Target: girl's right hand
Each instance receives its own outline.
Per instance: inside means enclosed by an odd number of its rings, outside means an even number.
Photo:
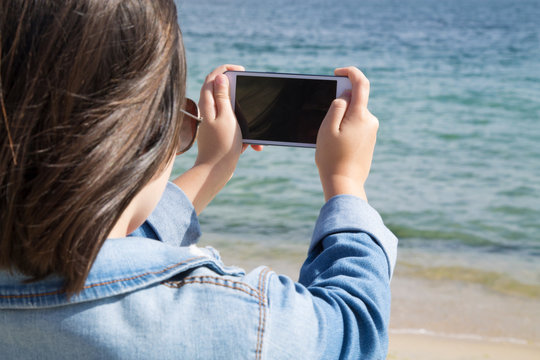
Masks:
[[[354,67],[335,69],[335,75],[348,77],[352,84],[352,91],[339,98],[334,100],[320,128],[317,139],[316,160],[326,201],[335,195],[348,194],[358,196],[367,201],[364,185],[370,170],[379,122],[377,118],[369,112],[367,108],[370,88],[369,81],[361,71]]]
[[[173,181],[180,187],[192,202],[198,215],[226,184],[232,176],[243,148],[241,132],[230,103],[228,79],[223,73],[228,70],[243,71],[243,67],[235,65],[224,65],[217,68],[207,76],[201,90],[199,105],[203,119],[197,140],[198,154],[194,166]]]
[[[223,73],[227,71],[244,71],[243,66],[233,65],[222,65],[210,73],[206,78],[201,90],[199,105],[203,119],[200,129],[199,136],[197,141],[198,147],[198,153],[196,164],[205,164],[216,167],[220,167],[222,172],[221,176],[228,181],[235,168],[242,150],[242,137],[230,100],[228,79]]]

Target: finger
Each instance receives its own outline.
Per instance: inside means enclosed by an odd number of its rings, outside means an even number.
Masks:
[[[249,147],[247,146],[251,146],[251,148],[255,151],[259,152],[263,150],[264,148],[264,146],[262,145],[258,145],[250,144],[252,145],[246,144],[244,143],[242,146],[242,153]]]
[[[216,112],[214,99],[213,94],[213,80],[211,81],[205,80],[201,90],[199,101],[199,107],[204,118],[208,120],[213,120],[216,116]]]
[[[244,153],[247,148],[250,147],[255,151],[259,152],[263,150],[264,146],[260,145],[256,145],[243,143],[242,146],[242,153]]]
[[[262,145],[253,145],[245,144],[245,142],[242,146],[242,153],[249,147],[247,146],[251,146],[251,148],[255,151],[259,152],[263,150],[264,146]]]
[[[227,76],[220,74],[215,77],[214,83],[214,99],[216,106],[217,116],[223,115],[234,116],[230,100],[229,91],[229,82]]]
[[[242,66],[240,65],[228,64],[226,65],[225,66],[227,71],[245,71],[245,68]]]
[[[245,70],[243,66],[230,64],[226,64],[220,66],[215,69],[206,77],[206,81],[204,82],[210,82],[214,80],[218,75],[222,74],[227,71],[245,71]]]
[[[205,116],[209,119],[214,119],[216,116],[216,112],[214,98],[214,85],[213,83],[217,75],[224,73],[226,71],[245,71],[244,66],[227,64],[218,67],[211,72],[206,78],[201,90],[199,104],[201,110]]]
[[[346,92],[341,96],[333,101],[321,125],[321,130],[326,131],[331,131],[335,133],[339,132],[341,124],[346,112],[349,105],[350,99],[350,92]]]
[[[335,76],[346,76],[350,79],[352,86],[351,106],[351,110],[360,107],[366,109],[368,104],[370,89],[370,83],[366,76],[358,69],[354,67],[348,67],[344,68],[339,68],[335,70]]]

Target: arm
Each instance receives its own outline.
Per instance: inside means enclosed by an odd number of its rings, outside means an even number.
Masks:
[[[242,144],[241,132],[232,108],[229,95],[229,85],[227,77],[223,73],[228,70],[237,71],[244,71],[243,67],[235,65],[224,65],[219,67],[207,76],[201,90],[199,105],[203,119],[198,140],[198,156],[193,167],[172,181],[183,190],[194,205],[196,213],[199,214],[226,184],[232,176],[241,153],[248,147]],[[257,151],[261,150],[262,146],[251,146]]]
[[[376,211],[368,205],[364,185],[370,169],[379,121],[368,111],[369,82],[359,70],[354,68],[336,69],[336,75],[344,75],[349,77],[353,86],[351,93],[334,101],[319,131],[317,142],[316,159],[326,201],[322,209],[316,225],[308,256],[300,272],[299,285],[284,277],[272,275],[268,282],[268,294],[270,309],[268,336],[270,342],[282,343],[282,347],[271,347],[268,352],[275,351],[270,357],[285,357],[285,352],[293,358],[302,354],[303,358],[382,359],[386,357],[388,338],[388,327],[390,312],[390,280],[396,257],[397,239],[385,226]]]
[[[189,245],[195,242],[200,235],[200,231],[197,216],[224,186],[232,176],[240,155],[248,146],[242,144],[241,133],[230,103],[228,79],[222,73],[228,70],[242,71],[244,67],[233,65],[222,65],[208,75],[201,90],[200,106],[203,119],[198,140],[198,156],[193,167],[172,181],[176,186],[169,184],[157,207],[144,224],[134,231],[130,236],[136,236],[159,239],[165,242],[172,242],[184,245]],[[186,234],[179,238],[175,237],[169,241],[165,233]],[[263,146],[251,145],[254,150],[261,151]],[[171,232],[168,230],[176,228],[182,231]]]
[[[231,178],[242,150],[242,140],[240,130],[233,112],[229,97],[228,78],[222,74],[228,70],[241,71],[242,67],[231,65],[222,65],[208,75],[201,90],[199,105],[203,119],[200,129],[198,141],[198,156],[193,167],[172,181],[183,190],[193,204],[198,215]]]
[[[280,346],[268,346],[268,358],[351,359],[386,359],[390,310],[390,279],[395,260],[397,239],[385,226],[376,211],[360,198],[347,195],[332,197],[323,207],[316,225],[308,256],[300,272],[299,283],[295,283],[286,277],[273,274],[268,281],[268,326],[264,341]]]
[[[335,74],[339,76],[348,76],[352,84],[352,92],[334,101],[320,128],[317,139],[316,160],[326,201],[335,195],[346,194],[355,195],[367,201],[364,185],[369,173],[375,145],[378,126],[378,119],[371,114],[367,108],[370,86],[368,79],[354,67],[336,69]]]

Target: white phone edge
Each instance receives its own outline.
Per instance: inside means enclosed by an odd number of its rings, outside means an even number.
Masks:
[[[339,97],[347,90],[352,90],[352,85],[349,79],[343,76],[325,75],[315,75],[286,73],[266,72],[244,71],[226,71],[224,74],[228,77],[229,83],[229,94],[233,111],[235,110],[236,88],[236,81],[237,75],[264,77],[285,78],[311,79],[320,80],[336,80],[337,82],[335,99]],[[261,140],[243,139],[244,144],[270,145],[281,146],[305,147],[312,148],[316,147],[316,144],[307,143],[285,142],[281,142]]]

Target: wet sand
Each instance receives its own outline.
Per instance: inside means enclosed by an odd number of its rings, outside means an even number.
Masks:
[[[538,299],[507,295],[494,292],[479,285],[455,281],[438,281],[400,275],[399,263],[392,281],[392,311],[390,329],[389,359],[404,360],[440,360],[483,359],[506,360],[510,359],[531,360],[540,359],[540,308]]]
[[[486,341],[474,340],[457,339],[426,335],[416,335],[390,334],[390,342],[388,360],[515,360],[536,360],[540,358],[540,348],[529,345],[521,345],[509,343],[499,343]]]
[[[475,283],[469,283],[464,281],[431,279],[420,276],[408,270],[408,265],[398,261],[392,282],[392,311],[390,329],[389,360],[428,360],[524,359],[540,359],[540,298],[504,294]],[[201,245],[211,245],[219,250],[226,265],[237,265],[248,271],[260,265],[267,265],[277,272],[296,280],[307,249],[297,245],[278,245],[235,241],[234,245],[226,239],[212,237],[211,241],[203,238]]]

